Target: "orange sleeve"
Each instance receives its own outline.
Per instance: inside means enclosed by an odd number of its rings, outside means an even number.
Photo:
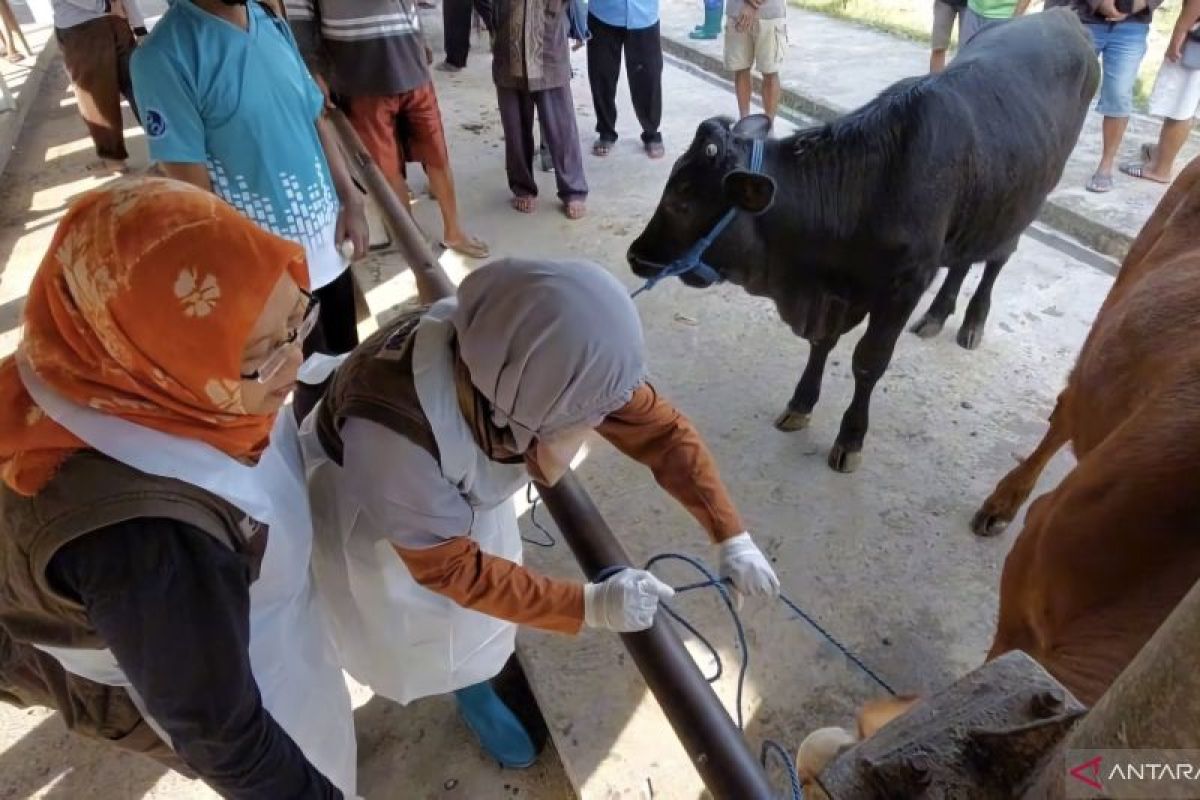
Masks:
[[[597,428],[598,433],[625,455],[650,468],[658,484],[690,512],[709,533],[715,542],[721,542],[747,530],[721,478],[713,455],[691,422],[647,383],[637,389],[629,403],[609,416]]]
[[[461,606],[501,619],[550,631],[573,634],[578,632],[584,620],[583,585],[578,582],[553,579],[536,573],[514,562],[483,552],[474,540],[463,535],[431,548],[406,548],[392,544],[415,580],[426,588],[448,598]]]

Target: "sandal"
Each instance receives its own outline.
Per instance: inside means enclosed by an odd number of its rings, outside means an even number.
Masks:
[[[471,236],[467,236],[462,241],[450,242],[443,240],[441,244],[443,248],[448,249],[467,257],[475,259],[482,259],[487,258],[490,254],[490,250],[486,243],[479,239]]]
[[[1119,166],[1119,170],[1123,173],[1132,177],[1149,181],[1161,184],[1168,184],[1172,181],[1150,175],[1147,171],[1148,164],[1144,163],[1134,163],[1130,162]]]
[[[1096,172],[1089,180],[1085,187],[1087,191],[1095,193],[1106,193],[1112,190],[1114,185],[1112,174],[1103,174]]]
[[[665,155],[665,147],[661,141],[654,141],[645,143],[644,148],[649,158],[655,160],[663,158]]]
[[[563,202],[563,212],[568,219],[573,220],[578,220],[582,218],[586,215],[586,205],[584,200],[580,199],[575,199]]]
[[[535,212],[537,202],[535,196],[514,196],[510,201],[511,207],[522,213],[531,214]]]
[[[614,148],[615,142],[602,139],[597,139],[593,146],[592,151],[593,155],[600,157],[606,157],[611,153]]]

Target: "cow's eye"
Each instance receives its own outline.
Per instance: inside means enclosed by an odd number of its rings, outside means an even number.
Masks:
[[[718,154],[719,150],[718,146],[714,143],[709,143],[705,149],[705,153],[707,157],[711,158],[715,158]]]

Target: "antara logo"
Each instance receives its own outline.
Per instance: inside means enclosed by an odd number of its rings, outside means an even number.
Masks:
[[[1097,756],[1069,769],[1069,775],[1073,778],[1081,782],[1094,789],[1103,790],[1103,785],[1100,780],[1100,772],[1102,761],[1102,756]]]

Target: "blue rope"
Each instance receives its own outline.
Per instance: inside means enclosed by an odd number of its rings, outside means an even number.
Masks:
[[[703,588],[716,588],[731,617],[735,630],[740,656],[736,690],[736,722],[739,729],[744,731],[743,699],[745,679],[748,672],[750,658],[745,628],[731,595],[731,582],[714,574],[702,560],[685,554],[668,552],[658,554],[645,563],[644,569],[648,571],[656,564],[669,560],[681,561],[691,566],[704,576],[704,580],[672,587],[678,595]],[[894,697],[897,693],[888,683],[791,599],[780,592],[779,599],[873,681]],[[803,795],[795,765],[788,751],[775,741],[767,739],[763,741],[760,761],[766,770],[769,758],[772,753],[783,763],[790,781],[793,800],[802,800]],[[662,603],[661,608],[696,639],[709,653],[715,666],[715,673],[704,677],[711,684],[724,674],[723,661],[714,645],[698,629],[666,603]],[[526,491],[531,509],[530,515],[532,524],[546,536],[549,543],[527,540],[544,547],[553,546],[556,541],[551,533],[535,519],[539,500],[533,496],[531,483]],[[622,566],[610,566],[600,571],[593,580],[599,583],[626,568]]]

